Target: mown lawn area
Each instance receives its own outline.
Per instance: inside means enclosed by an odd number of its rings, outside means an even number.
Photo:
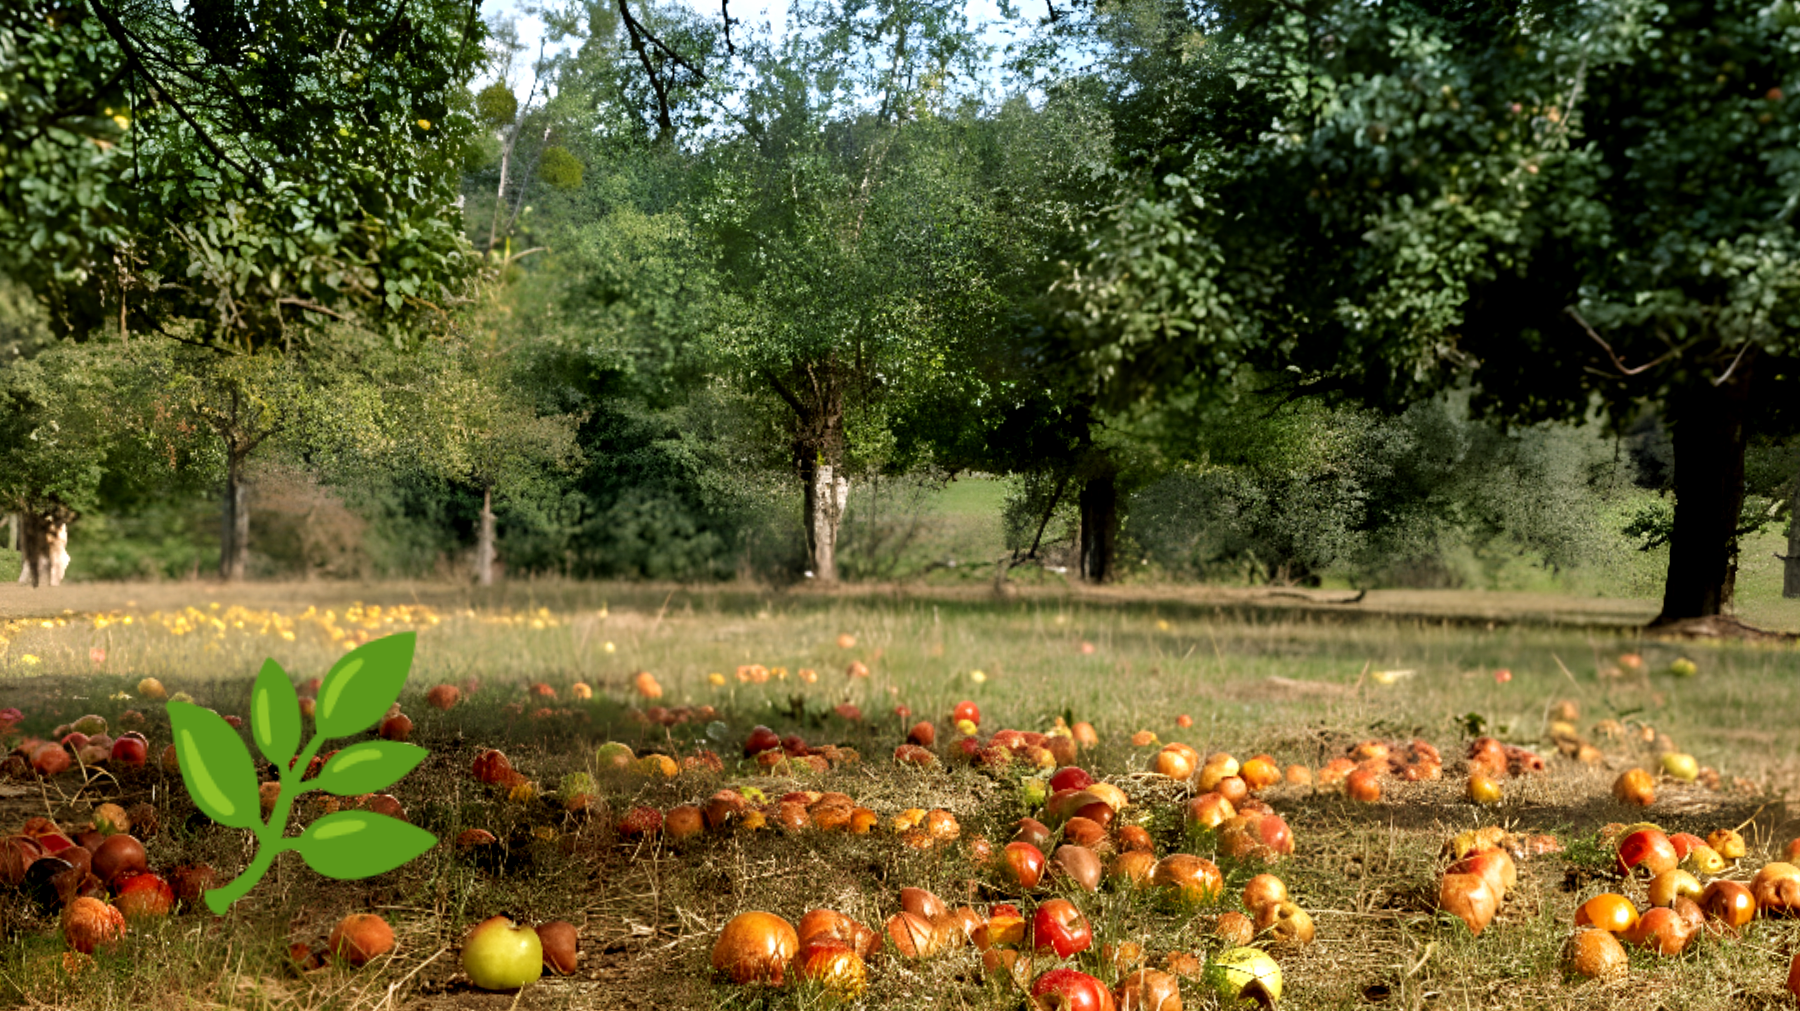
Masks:
[[[79,830],[100,802],[153,805],[159,828],[145,840],[152,869],[204,861],[227,881],[250,860],[249,833],[213,825],[155,760],[171,737],[160,707],[138,696],[142,677],[246,720],[252,677],[271,656],[299,683],[322,674],[354,642],[409,629],[418,633],[416,658],[400,704],[430,757],[390,792],[441,844],[398,870],[362,881],[330,881],[290,855],[224,918],[200,910],[133,926],[118,947],[70,975],[56,917],[18,888],[0,887],[0,1004],[90,1008],[814,1008],[834,1005],[819,988],[734,986],[711,977],[708,956],[719,927],[742,910],[767,909],[794,921],[813,908],[832,907],[880,930],[907,885],[931,889],[954,906],[1072,898],[1095,927],[1095,948],[1072,963],[1110,982],[1118,975],[1099,947],[1135,941],[1155,967],[1172,952],[1217,953],[1210,929],[1255,872],[1273,870],[1317,924],[1311,945],[1270,947],[1284,974],[1283,1008],[1748,1008],[1793,1006],[1783,988],[1800,921],[1772,918],[1698,939],[1680,958],[1633,952],[1629,976],[1608,982],[1566,980],[1557,959],[1581,900],[1618,889],[1645,906],[1645,884],[1611,877],[1600,829],[1650,819],[1671,832],[1741,827],[1750,852],[1721,876],[1746,880],[1800,832],[1786,798],[1800,782],[1800,654],[1792,644],[1672,642],[1641,637],[1630,625],[1642,602],[1588,602],[1555,625],[1541,600],[1492,595],[1435,609],[1429,595],[1388,598],[1388,614],[1292,599],[1133,590],[1094,594],[1028,588],[1009,598],[959,588],[888,588],[839,595],[633,585],[518,583],[486,593],[438,585],[80,586],[0,597],[0,706],[21,709],[14,743],[94,712],[116,733],[128,708],[145,714],[153,758],[148,770],[99,769],[0,781],[0,834],[38,815]],[[1220,902],[1191,907],[1113,882],[1089,894],[1065,879],[1025,894],[970,857],[976,836],[1001,848],[1022,816],[1044,817],[1027,780],[1048,775],[1022,761],[987,769],[962,761],[947,714],[962,699],[981,707],[980,735],[1091,722],[1099,740],[1078,763],[1131,798],[1117,823],[1144,825],[1161,855],[1182,852],[1218,859],[1228,885]],[[1379,801],[1358,804],[1333,788],[1278,784],[1263,797],[1293,827],[1295,853],[1271,867],[1225,859],[1213,834],[1187,828],[1180,810],[1192,787],[1149,771],[1162,742],[1317,769],[1366,739],[1432,742],[1445,758],[1437,781],[1384,780]],[[614,824],[634,806],[668,809],[748,787],[771,801],[793,791],[841,792],[881,817],[872,833],[727,829],[684,840],[621,836]],[[567,919],[580,929],[580,970],[512,994],[475,991],[458,967],[459,940],[472,923],[502,911],[529,921]],[[1486,825],[1557,836],[1564,851],[1519,861],[1519,884],[1481,937],[1434,908],[1446,839]],[[966,946],[924,961],[875,956],[862,1008],[1021,1008],[1023,1001]],[[321,945],[334,922],[353,911],[377,911],[395,926],[397,950],[364,968],[296,969],[289,944]],[[1506,781],[1498,806],[1468,803],[1463,755],[1478,731],[1538,752],[1547,770]],[[1614,802],[1612,780],[1633,765],[1653,770],[1671,745],[1719,773],[1718,789],[1663,779],[1648,810]],[[843,750],[823,773],[795,763],[781,776],[744,757],[743,742],[757,724]],[[609,739],[679,762],[710,750],[722,763],[669,776],[600,767],[595,752]],[[913,848],[887,826],[911,808],[951,811],[961,835],[939,847]],[[495,747],[540,788],[528,799],[475,781],[471,762]],[[1550,738],[1552,707],[1567,700],[1579,709],[1578,731],[1605,759],[1588,765],[1563,756]],[[936,724],[936,766],[897,766],[892,755],[917,720]],[[447,713],[424,704],[433,684],[477,687]],[[452,841],[478,827],[499,840],[484,851],[459,850]],[[585,811],[565,810],[577,772],[593,779]],[[1205,986],[1183,984],[1185,1007],[1216,1006]],[[290,833],[320,814],[316,794],[298,804]],[[661,698],[640,695],[638,672],[654,676]],[[1698,665],[1690,679],[1667,672],[1679,656]]]

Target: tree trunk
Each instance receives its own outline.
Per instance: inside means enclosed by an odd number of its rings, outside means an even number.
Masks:
[[[1116,472],[1108,468],[1086,480],[1079,497],[1080,521],[1080,574],[1083,579],[1095,583],[1105,582],[1113,576],[1115,547],[1118,520]]]
[[[1789,598],[1800,598],[1800,478],[1797,478],[1790,513],[1787,554],[1784,560],[1784,573],[1783,596]]]
[[[227,480],[224,498],[220,576],[225,582],[241,582],[245,577],[248,553],[250,519],[249,487],[244,479],[243,470],[245,455],[231,450],[228,460]]]
[[[1731,601],[1736,572],[1737,534],[1744,494],[1744,464],[1747,435],[1746,419],[1754,361],[1744,360],[1728,383],[1716,388],[1704,381],[1672,403],[1675,507],[1663,609],[1653,625],[1721,614]]]
[[[476,561],[478,583],[483,586],[492,586],[494,578],[494,564],[496,555],[495,542],[495,519],[491,503],[491,488],[484,488],[483,504],[479,522]]]
[[[802,446],[798,455],[804,493],[805,527],[810,574],[819,584],[835,584],[838,580],[835,552],[840,526],[847,504],[850,482],[833,464],[820,461],[818,449]]]
[[[28,509],[18,513],[19,548],[23,556],[23,567],[19,581],[34,588],[40,587],[48,579],[50,563],[47,548],[47,529],[44,515],[40,512]]]

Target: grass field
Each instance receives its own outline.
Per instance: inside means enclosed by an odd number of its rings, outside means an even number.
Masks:
[[[819,990],[739,987],[710,980],[707,954],[720,925],[742,909],[770,909],[790,919],[826,905],[879,928],[908,884],[932,889],[955,904],[1072,894],[1103,942],[1138,941],[1157,965],[1169,951],[1217,951],[1206,930],[1218,907],[1175,908],[1147,893],[1060,885],[1021,898],[966,857],[971,836],[1003,844],[1027,805],[1019,771],[896,767],[889,758],[905,734],[896,705],[937,722],[961,698],[980,703],[984,729],[1050,730],[1059,718],[1092,721],[1101,741],[1080,762],[1134,799],[1121,817],[1149,828],[1160,852],[1214,856],[1215,840],[1181,825],[1182,785],[1145,771],[1157,750],[1127,742],[1140,729],[1199,749],[1319,766],[1362,738],[1426,738],[1445,753],[1443,780],[1387,784],[1381,801],[1359,805],[1332,791],[1280,785],[1266,795],[1295,830],[1297,853],[1276,868],[1319,927],[1313,945],[1274,951],[1286,977],[1285,1008],[1745,1008],[1793,1006],[1781,989],[1800,921],[1759,919],[1739,936],[1706,937],[1679,959],[1634,953],[1631,975],[1614,983],[1565,981],[1556,960],[1579,900],[1622,887],[1643,906],[1643,886],[1608,879],[1592,839],[1602,824],[1651,818],[1673,832],[1743,825],[1751,854],[1727,875],[1744,879],[1800,830],[1786,799],[1800,781],[1800,654],[1792,646],[1646,641],[1630,629],[1654,603],[1489,595],[1373,594],[1353,607],[1232,591],[1025,589],[1009,600],[971,589],[877,587],[846,595],[519,582],[488,593],[434,585],[72,586],[53,594],[0,589],[0,705],[22,709],[21,733],[40,735],[89,711],[116,722],[146,675],[225,713],[244,714],[255,669],[272,656],[297,680],[322,675],[349,642],[417,628],[418,652],[402,702],[431,758],[392,790],[412,820],[445,842],[402,869],[363,882],[322,879],[292,854],[223,919],[193,912],[132,930],[120,947],[70,978],[53,918],[16,890],[0,888],[0,1004],[55,1007],[810,1008],[831,1005]],[[702,803],[719,788],[750,785],[772,797],[794,789],[844,792],[887,819],[906,808],[948,808],[961,823],[961,842],[915,851],[890,834],[725,832],[678,843],[620,838],[612,824],[629,807]],[[156,771],[0,782],[0,832],[41,814],[75,828],[101,800],[154,803],[162,829],[146,842],[152,867],[206,860],[227,879],[248,861],[247,834],[208,823],[173,778]],[[1568,850],[1521,863],[1519,887],[1481,938],[1432,908],[1441,846],[1454,831],[1488,824],[1555,833]],[[502,995],[473,990],[457,968],[458,943],[468,925],[496,912],[576,923],[584,952],[579,973]],[[1595,735],[1605,768],[1564,760],[1545,736],[1552,702],[1579,703],[1583,732],[1605,718],[1653,728],[1722,774],[1721,790],[1665,782],[1648,812],[1616,805],[1607,790],[1620,769],[1657,762],[1649,745]],[[1019,1008],[967,947],[922,963],[878,956],[861,1007]],[[295,970],[284,955],[290,941],[320,943],[338,917],[377,910],[396,925],[398,950],[364,969]],[[1547,773],[1509,782],[1497,808],[1465,803],[1460,759],[1473,723],[1546,756]],[[771,778],[740,758],[744,736],[756,724],[857,750],[862,760],[798,778]],[[515,802],[470,778],[471,758],[493,746],[550,793],[574,771],[594,771],[599,787],[591,815],[568,815],[552,796]],[[666,779],[594,770],[596,745],[610,738],[678,758],[713,749],[726,767]],[[653,672],[665,707],[715,707],[713,716],[665,727],[636,719],[635,672]],[[477,678],[481,689],[447,714],[422,704],[429,685]],[[494,831],[505,852],[474,859],[447,842],[472,826]],[[534,718],[533,681],[557,688],[552,714]],[[170,740],[167,722],[147,706],[154,754]],[[750,663],[787,671],[759,685],[736,677]],[[1616,657],[1632,651],[1647,659],[1644,674],[1616,674]],[[1677,655],[1697,661],[1697,678],[1662,674]],[[1220,861],[1232,886],[1262,869]],[[1090,952],[1079,965],[1110,981],[1115,973]],[[1188,1008],[1215,1002],[1196,984],[1183,990]],[[576,681],[595,686],[591,701],[570,700]],[[843,702],[860,707],[859,723],[832,713]],[[871,668],[868,679],[845,677],[853,659]],[[1796,624],[1777,601],[1768,624]],[[291,832],[318,812],[303,803]]]

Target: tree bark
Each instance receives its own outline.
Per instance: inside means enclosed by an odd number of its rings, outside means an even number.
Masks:
[[[1116,472],[1108,467],[1088,479],[1079,495],[1080,523],[1080,575],[1084,580],[1095,583],[1105,582],[1113,576],[1118,518]]]
[[[44,514],[36,510],[28,509],[18,513],[19,549],[23,556],[23,567],[19,581],[36,589],[48,579],[50,562],[47,551],[47,531]]]
[[[1787,554],[1784,559],[1784,573],[1783,596],[1787,598],[1800,598],[1800,479],[1797,479],[1790,511]]]
[[[239,582],[244,579],[247,565],[250,520],[249,487],[244,479],[243,468],[247,454],[232,451],[229,456],[223,512],[220,575],[225,582]]]
[[[821,455],[816,447],[802,445],[798,450],[800,475],[803,482],[806,542],[811,575],[819,584],[834,584],[839,580],[835,556],[838,534],[847,503],[850,481],[837,467],[820,459]]]
[[[483,504],[479,522],[476,558],[477,578],[481,586],[492,586],[494,579],[494,564],[496,555],[495,542],[495,517],[492,510],[491,495],[491,487],[484,488]]]
[[[1737,565],[1737,534],[1744,495],[1744,463],[1747,440],[1747,415],[1755,362],[1745,359],[1723,387],[1701,382],[1672,403],[1675,508],[1663,607],[1654,625],[1721,614],[1731,601]]]

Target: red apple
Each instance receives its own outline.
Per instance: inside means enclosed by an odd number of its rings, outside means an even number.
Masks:
[[[142,767],[147,763],[148,743],[144,736],[135,732],[129,732],[122,735],[112,743],[110,751],[110,761],[118,765],[132,767]]]
[[[166,916],[176,902],[174,892],[170,884],[158,874],[147,872],[128,874],[117,880],[115,887],[119,909],[128,920]]]
[[[1679,858],[1669,838],[1659,830],[1652,828],[1644,828],[1633,832],[1621,839],[1618,846],[1616,868],[1619,873],[1629,876],[1640,867],[1650,877],[1674,868],[1679,864]]]
[[[758,725],[751,732],[747,738],[744,747],[744,754],[748,757],[764,751],[781,747],[781,739],[770,727]]]
[[[952,711],[952,723],[959,723],[966,720],[979,726],[981,719],[981,714],[977,705],[971,701],[965,700],[958,703]]]
[[[1035,1006],[1046,1011],[1113,1011],[1114,1007],[1110,993],[1102,983],[1094,977],[1070,968],[1056,968],[1042,974],[1032,985],[1031,990]]]
[[[1032,926],[1033,947],[1037,949],[1053,949],[1059,958],[1067,958],[1088,948],[1092,942],[1092,928],[1075,904],[1063,899],[1052,899],[1039,906],[1033,915]]]
[[[145,850],[141,842],[131,835],[119,834],[106,838],[94,852],[92,862],[94,873],[105,883],[111,885],[125,874],[144,872],[147,866]]]
[[[1084,770],[1078,767],[1069,766],[1059,769],[1050,777],[1049,784],[1052,791],[1075,790],[1084,790],[1095,782],[1092,776]]]
[[[1026,842],[1013,842],[1004,847],[998,866],[999,875],[1024,889],[1035,888],[1042,879],[1046,861],[1043,852],[1036,846]]]
[[[413,723],[410,718],[402,714],[395,714],[384,719],[381,723],[379,729],[379,736],[389,741],[402,742],[407,741],[413,728]]]

